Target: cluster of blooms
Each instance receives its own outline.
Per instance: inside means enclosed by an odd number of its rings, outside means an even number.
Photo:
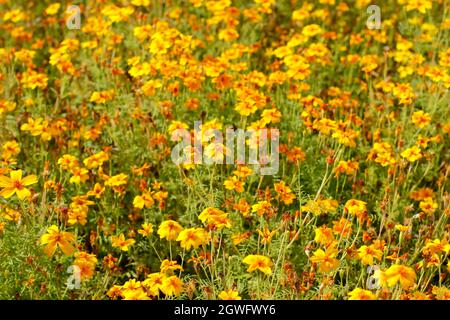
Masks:
[[[98,299],[450,299],[450,195],[449,191],[450,101],[450,13],[445,0],[390,0],[383,3],[382,29],[369,30],[360,15],[371,2],[367,0],[331,0],[303,1],[249,0],[93,1],[80,6],[82,28],[69,31],[66,26],[67,14],[64,2],[5,0],[0,1],[0,124],[0,257],[0,269],[12,279],[0,289],[0,296],[15,298],[49,297]],[[213,134],[231,127],[247,133],[243,141],[253,152],[261,139],[260,129],[276,129],[279,134],[280,170],[273,176],[257,175],[262,163],[217,164],[233,151]],[[192,142],[181,151],[190,159],[197,159],[200,145],[213,164],[196,162],[175,164],[170,154],[179,137]],[[82,286],[74,291],[65,287],[67,275],[60,270],[76,265]],[[182,128],[188,137],[173,136]]]

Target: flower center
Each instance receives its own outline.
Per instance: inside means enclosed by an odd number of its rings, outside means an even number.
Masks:
[[[14,180],[13,185],[15,189],[19,189],[20,190],[24,188],[22,187],[24,187],[20,181],[15,181]]]

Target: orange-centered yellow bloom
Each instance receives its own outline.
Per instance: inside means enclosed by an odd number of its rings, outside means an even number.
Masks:
[[[167,239],[168,241],[175,240],[176,240],[179,234],[183,229],[183,228],[178,222],[171,220],[166,220],[168,221],[163,221],[159,227],[157,232],[161,239]]]
[[[271,267],[272,263],[270,259],[270,258],[260,255],[249,255],[243,259],[243,263],[248,264],[249,266],[247,270],[247,272],[252,272],[256,270],[259,270],[265,274],[268,275],[272,273]]]
[[[125,237],[123,233],[121,233],[118,237],[116,236],[111,236],[111,240],[113,248],[114,247],[118,247],[123,251],[128,251],[130,245],[132,245],[136,242],[135,241],[134,239],[125,239]]]
[[[202,228],[188,228],[190,229],[185,229],[179,233],[179,234],[176,240],[180,242],[180,246],[185,249],[190,250],[192,248],[196,249],[197,248],[201,245],[207,243],[208,239],[208,235],[206,231]]]
[[[220,300],[242,300],[242,298],[240,297],[238,292],[231,289],[227,290],[229,291],[222,291],[218,296]]]
[[[379,273],[380,283],[385,286],[394,287],[399,282],[403,289],[408,289],[414,286],[416,278],[416,272],[411,268],[406,266],[394,264],[385,271]]]
[[[236,190],[236,192],[240,193],[244,191],[244,186],[245,182],[240,181],[236,176],[233,176],[226,180],[225,179],[224,185],[227,190]]]
[[[181,293],[183,289],[183,282],[176,276],[169,276],[171,277],[164,278],[160,287],[160,289],[166,296],[170,296],[174,295],[179,296]]]
[[[22,170],[16,170],[10,172],[10,177],[0,176],[0,188],[5,188],[0,191],[0,195],[7,199],[11,197],[15,194],[17,194],[18,198],[22,200],[31,196],[31,192],[25,187],[34,184],[38,182],[38,178],[34,175],[30,175],[22,178]]]
[[[142,224],[141,229],[138,230],[138,233],[142,234],[145,237],[147,237],[153,233],[153,225],[149,223],[146,222]]]
[[[364,245],[362,245],[358,250],[358,258],[361,259],[361,262],[366,265],[373,265],[374,261],[374,258],[381,260],[382,256],[382,251],[377,248],[373,245],[368,246]]]
[[[320,265],[319,270],[322,272],[329,272],[337,268],[339,264],[339,260],[336,259],[337,251],[334,247],[330,245],[325,251],[321,249],[316,250],[313,254],[313,255],[310,259],[313,263],[317,263]]]
[[[49,256],[53,255],[57,247],[58,247],[62,250],[64,254],[68,256],[72,254],[75,250],[74,246],[72,245],[75,241],[75,237],[72,233],[60,231],[56,225],[53,225],[48,228],[46,233],[42,235],[40,241],[42,245],[46,245],[43,251]]]
[[[353,291],[349,292],[349,295],[348,300],[376,300],[376,297],[371,291],[362,289],[360,288],[355,288]]]
[[[413,162],[419,160],[423,157],[421,151],[421,149],[416,146],[413,146],[413,147],[405,149],[401,154],[402,157],[406,159],[410,162]]]

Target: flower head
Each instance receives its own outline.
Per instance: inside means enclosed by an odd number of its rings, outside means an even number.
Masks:
[[[38,182],[38,178],[34,175],[30,175],[22,178],[22,170],[14,170],[10,172],[10,177],[0,176],[0,188],[4,189],[0,191],[0,195],[7,199],[11,197],[16,193],[18,197],[21,201],[22,200],[31,196],[31,192],[25,187],[34,184]]]

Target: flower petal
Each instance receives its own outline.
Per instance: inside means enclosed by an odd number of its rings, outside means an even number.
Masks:
[[[1,188],[5,188],[12,187],[12,180],[8,177],[4,176],[0,176],[0,186]]]
[[[14,195],[14,194],[16,190],[15,188],[6,188],[1,191],[0,192],[0,196],[5,197],[3,198],[7,199]]]
[[[29,198],[31,196],[31,192],[26,188],[22,188],[24,189],[16,190],[17,195],[20,200],[22,200],[26,198]]]
[[[24,186],[27,186],[32,184],[36,184],[38,181],[38,177],[35,175],[29,175],[22,179],[22,181],[21,181]]]
[[[12,180],[17,181],[20,181],[22,178],[22,170],[14,170],[10,172],[11,181]]]

